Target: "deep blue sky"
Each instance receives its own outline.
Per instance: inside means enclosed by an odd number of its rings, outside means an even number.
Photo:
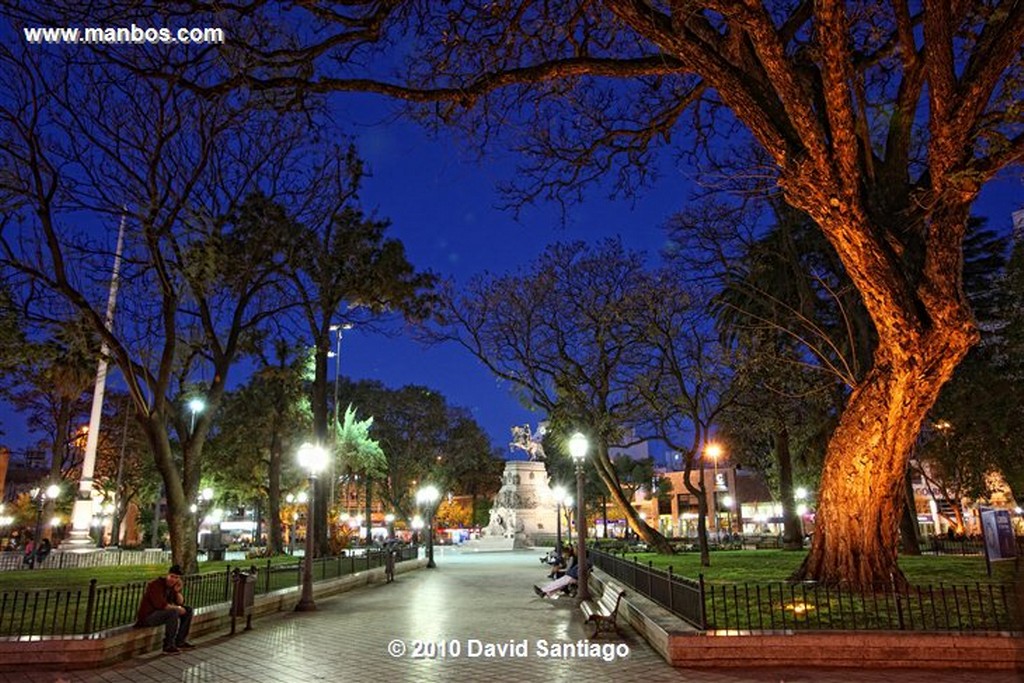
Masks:
[[[592,188],[585,203],[570,210],[566,226],[562,227],[559,207],[548,203],[525,210],[516,221],[511,212],[494,208],[500,201],[495,187],[514,173],[514,158],[503,152],[476,162],[463,144],[448,137],[433,140],[414,124],[398,121],[385,115],[387,104],[366,98],[353,107],[346,99],[345,117],[354,123],[349,129],[373,175],[366,180],[362,195],[364,207],[392,220],[391,234],[403,240],[412,263],[461,282],[483,270],[502,274],[532,261],[551,241],[579,239],[594,240],[619,234],[627,246],[656,253],[664,242],[663,223],[683,207],[690,192],[692,170],[664,163],[659,184],[634,201],[607,199],[607,190]],[[511,425],[543,419],[521,407],[508,391],[469,354],[455,347],[425,348],[407,339],[388,339],[347,331],[342,348],[342,374],[356,378],[375,378],[392,387],[414,382],[440,390],[453,404],[469,408],[498,445],[507,445]],[[975,208],[976,214],[988,216],[990,227],[1009,231],[1011,211],[1024,207],[1024,194],[1019,173],[989,184]]]
[[[655,254],[665,240],[660,225],[683,205],[689,182],[679,171],[668,169],[661,185],[634,201],[607,199],[607,190],[593,188],[585,204],[571,208],[563,225],[560,206],[547,204],[526,208],[517,219],[511,211],[499,209],[498,182],[510,180],[515,170],[514,157],[503,150],[477,161],[462,141],[448,136],[433,139],[415,124],[387,117],[388,104],[365,98],[358,108],[346,107],[345,116],[355,123],[345,130],[351,134],[372,175],[365,180],[362,198],[363,207],[393,221],[390,234],[404,241],[411,262],[461,284],[480,272],[504,273],[531,263],[550,242],[621,237],[626,246]],[[390,339],[364,334],[355,329],[344,333],[341,373],[349,377],[378,379],[390,386],[417,383],[440,390],[452,404],[469,408],[497,445],[506,448],[512,426],[529,422],[533,428],[545,416],[527,411],[511,394],[509,387],[495,379],[471,354],[453,345],[426,348],[406,338]]]

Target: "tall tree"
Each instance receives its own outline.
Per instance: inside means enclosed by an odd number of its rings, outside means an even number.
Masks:
[[[266,112],[246,98],[197,99],[162,83],[127,79],[118,67],[16,47],[0,49],[0,60],[8,76],[0,103],[0,165],[6,169],[2,191],[30,209],[9,218],[0,237],[3,264],[18,280],[18,293],[37,318],[54,325],[69,307],[102,339],[123,376],[167,495],[167,519],[175,561],[190,569],[195,567],[196,535],[189,505],[195,500],[201,477],[202,448],[234,363],[249,350],[262,321],[278,312],[273,286],[294,236],[285,211],[259,191],[262,187],[281,192],[280,181],[300,162],[305,119]],[[68,220],[73,211],[101,222],[128,215],[124,266],[121,273],[118,325],[108,330],[104,313],[112,253],[76,220]],[[183,404],[205,374],[201,389],[208,408],[190,421]],[[156,54],[138,58],[165,62],[173,57]]]
[[[387,474],[387,461],[378,441],[371,438],[369,432],[374,420],[372,416],[364,420],[356,420],[356,410],[349,405],[340,424],[335,426],[337,430],[336,443],[336,454],[342,466],[342,470],[357,474],[363,477],[366,489],[365,510],[367,544],[372,543],[371,502],[373,481],[379,481]]]
[[[270,522],[267,531],[268,544],[271,554],[283,554],[284,547],[280,524],[275,522],[281,518],[281,491],[297,484],[303,478],[295,463],[295,454],[299,445],[308,438],[311,424],[307,387],[309,359],[305,346],[294,347],[279,338],[272,344],[273,356],[261,353],[259,366],[246,384],[226,395],[216,430],[208,445],[205,459],[209,478],[217,487],[231,492],[234,498],[254,503]]]

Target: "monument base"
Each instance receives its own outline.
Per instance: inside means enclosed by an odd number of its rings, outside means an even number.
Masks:
[[[515,539],[503,537],[486,537],[486,536],[463,543],[461,547],[464,551],[473,552],[495,552],[510,551],[515,549]]]

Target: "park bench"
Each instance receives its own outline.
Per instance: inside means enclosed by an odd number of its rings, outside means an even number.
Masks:
[[[586,623],[594,623],[594,631],[590,638],[596,637],[602,631],[609,631],[614,630],[620,633],[617,621],[617,614],[622,598],[627,594],[624,590],[617,593],[613,590],[605,589],[597,600],[582,601],[580,606],[586,618]]]

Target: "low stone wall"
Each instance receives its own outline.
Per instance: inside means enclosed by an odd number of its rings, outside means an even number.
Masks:
[[[658,605],[595,569],[591,574],[593,590],[627,590],[619,610],[619,618],[626,621],[668,662],[674,666],[692,668],[754,667],[816,667],[1004,670],[1024,672],[1024,639],[1020,633],[959,633],[888,631],[841,631],[831,632],[767,631],[747,632],[699,631]]]
[[[126,626],[86,636],[45,637],[33,636],[0,639],[0,671],[39,670],[74,670],[100,667],[142,654],[159,650],[162,644],[163,627],[136,628]],[[314,583],[314,599],[323,599],[361,586],[385,581],[384,568],[378,567],[330,580]],[[230,630],[229,603],[223,603],[197,609],[194,615],[189,639],[221,631],[226,635]],[[259,628],[259,617],[294,608],[300,593],[300,587],[293,587],[255,596],[253,611],[253,629]],[[395,572],[399,574],[424,567],[427,560],[419,559],[396,563]],[[246,619],[236,618],[236,634],[243,631]]]

